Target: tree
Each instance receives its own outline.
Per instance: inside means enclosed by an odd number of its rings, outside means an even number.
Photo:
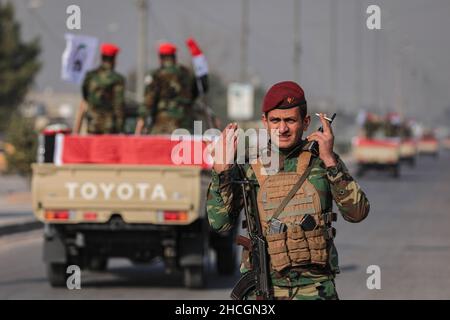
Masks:
[[[6,158],[8,165],[7,173],[18,174],[28,177],[31,175],[31,163],[36,162],[37,148],[37,143],[38,139],[36,131],[34,129],[33,121],[28,118],[24,118],[16,113],[12,115],[6,135],[6,142],[13,146],[13,150],[6,152]]]
[[[41,66],[37,59],[40,52],[40,48],[39,39],[36,38],[28,43],[23,42],[21,39],[20,24],[14,20],[14,6],[9,2],[3,5],[0,1],[0,99],[0,132],[5,129],[13,112],[23,100],[28,90],[33,83],[35,77]]]

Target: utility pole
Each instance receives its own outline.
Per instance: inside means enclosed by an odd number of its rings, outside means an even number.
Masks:
[[[148,0],[137,0],[137,6],[139,18],[138,34],[137,55],[136,85],[136,98],[135,98],[137,102],[142,102],[144,94],[144,82],[145,74],[147,70],[147,59],[148,37]]]
[[[336,111],[337,107],[337,84],[338,80],[337,71],[337,47],[338,25],[338,21],[337,17],[338,13],[338,0],[330,0],[330,80],[331,110]]]
[[[373,88],[374,96],[374,102],[376,110],[381,113],[382,112],[380,102],[380,58],[379,56],[380,52],[379,48],[380,44],[379,33],[378,35],[378,30],[374,30],[372,31],[373,35],[373,47],[374,45],[373,54],[373,66],[374,70],[373,74],[374,80],[374,90]]]
[[[241,37],[240,42],[241,48],[240,55],[240,82],[243,83],[248,81],[248,76],[247,72],[248,68],[248,44],[249,22],[249,0],[242,0],[242,6],[241,13],[242,17],[241,24]]]
[[[300,8],[301,4],[301,0],[294,0],[293,7],[293,11],[294,15],[293,24],[294,47],[293,60],[293,71],[294,73],[293,78],[296,82],[300,82],[300,59],[301,53],[300,30],[300,15],[301,13]]]
[[[395,77],[395,92],[396,110],[399,114],[400,116],[404,116],[404,107],[403,84],[404,86],[403,80],[404,82],[403,75],[403,60],[404,58],[403,53],[401,47],[396,53]]]
[[[355,92],[354,96],[355,100],[355,105],[356,111],[362,107],[363,79],[363,67],[362,60],[363,56],[362,47],[362,32],[365,25],[362,18],[363,17],[363,13],[361,4],[361,0],[355,0],[355,19],[356,23],[355,30],[355,69]]]

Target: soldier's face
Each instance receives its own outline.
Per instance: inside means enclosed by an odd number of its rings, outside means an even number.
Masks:
[[[264,125],[269,132],[277,137],[277,139],[271,139],[281,149],[287,149],[292,147],[301,141],[303,132],[307,130],[310,123],[310,116],[307,115],[305,118],[302,118],[300,112],[300,108],[285,109],[275,109],[269,112],[267,115],[263,114],[262,119]]]

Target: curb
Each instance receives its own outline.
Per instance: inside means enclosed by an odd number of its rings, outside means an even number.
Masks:
[[[0,226],[0,237],[2,236],[9,235],[17,233],[30,231],[35,230],[37,230],[43,228],[43,223],[37,220],[33,219],[34,220],[25,221],[18,223],[13,223],[2,226]]]

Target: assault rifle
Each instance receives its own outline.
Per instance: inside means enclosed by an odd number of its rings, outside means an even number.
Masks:
[[[254,290],[257,300],[268,300],[273,298],[270,288],[270,271],[268,261],[267,244],[264,238],[261,224],[259,218],[259,214],[256,199],[255,184],[257,184],[256,180],[251,180],[247,178],[242,167],[238,165],[241,176],[241,180],[236,180],[232,183],[240,185],[242,192],[245,215],[249,239],[239,234],[237,238],[237,244],[241,245],[245,248],[250,251],[252,269],[243,275],[232,290],[231,297],[234,300],[241,300]]]

